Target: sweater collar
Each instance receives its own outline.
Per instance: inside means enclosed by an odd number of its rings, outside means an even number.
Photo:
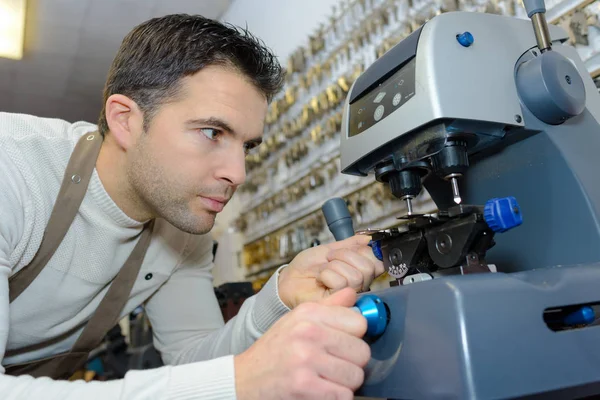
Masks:
[[[126,215],[124,211],[115,203],[105,189],[95,168],[94,167],[88,190],[89,193],[101,209],[107,215],[118,225],[125,228],[138,228],[143,226],[148,221],[140,222],[135,220]]]

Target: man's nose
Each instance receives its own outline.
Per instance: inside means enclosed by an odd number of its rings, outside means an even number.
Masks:
[[[243,184],[246,178],[246,168],[245,153],[242,149],[229,152],[227,156],[222,156],[221,161],[222,165],[219,169],[218,178],[226,181],[231,185],[237,186]]]

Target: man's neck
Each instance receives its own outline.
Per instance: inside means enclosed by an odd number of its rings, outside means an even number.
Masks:
[[[96,168],[101,182],[108,194],[118,207],[129,217],[137,221],[144,222],[152,218],[151,214],[145,206],[143,200],[136,194],[134,189],[129,182],[126,166],[125,152],[120,149],[110,138],[105,138],[103,143],[96,164]]]

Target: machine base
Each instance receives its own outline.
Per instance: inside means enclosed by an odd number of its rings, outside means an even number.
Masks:
[[[600,305],[600,264],[593,265],[559,266],[515,273],[490,273],[445,277],[375,292],[389,307],[391,318],[385,333],[371,344],[372,358],[366,369],[365,382],[356,394],[360,396],[394,399],[495,399],[518,398],[573,399],[600,394],[600,325],[560,331],[551,330],[544,320],[544,311],[549,308],[577,305]]]

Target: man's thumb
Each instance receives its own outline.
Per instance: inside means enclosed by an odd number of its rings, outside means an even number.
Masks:
[[[350,307],[354,306],[357,300],[357,294],[354,289],[347,287],[336,292],[330,295],[323,300],[322,304],[330,306],[339,306]]]

